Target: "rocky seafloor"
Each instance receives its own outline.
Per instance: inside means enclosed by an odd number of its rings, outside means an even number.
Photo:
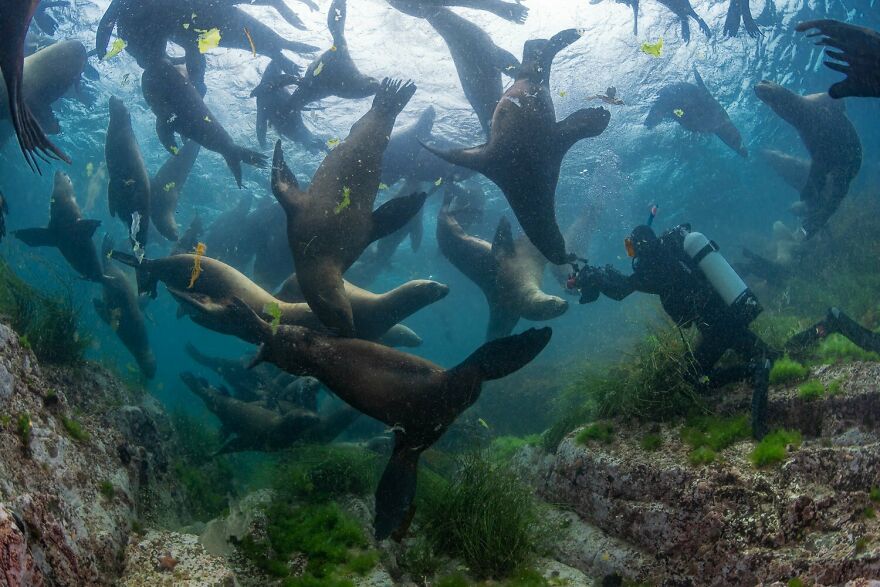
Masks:
[[[807,401],[792,386],[771,389],[771,425],[802,430],[804,442],[777,465],[757,470],[748,459],[754,442],[744,440],[722,451],[711,465],[691,465],[677,425],[653,425],[652,432],[663,438],[661,449],[649,453],[639,445],[646,428],[637,422],[617,421],[612,442],[579,444],[571,433],[552,456],[532,446],[518,452],[513,465],[553,509],[562,529],[552,557],[538,562],[537,569],[554,585],[590,585],[610,575],[630,584],[667,585],[786,585],[795,577],[805,585],[880,586],[880,521],[871,515],[870,487],[880,486],[880,363],[857,363],[815,368],[813,376],[825,383],[842,382],[836,395]],[[175,444],[168,416],[156,401],[92,363],[75,368],[41,365],[11,329],[0,324],[0,587],[118,585],[125,587],[271,585],[272,581],[249,566],[229,540],[260,532],[267,491],[255,492],[229,507],[228,515],[205,524],[182,527],[182,498],[171,465]],[[370,573],[351,579],[357,586],[414,585],[393,564],[400,547],[379,544],[383,559]],[[371,501],[352,498],[339,504],[367,529],[371,518]],[[738,390],[718,399],[732,413],[748,404],[748,390]]]

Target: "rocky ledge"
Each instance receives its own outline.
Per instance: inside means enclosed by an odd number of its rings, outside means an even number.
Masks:
[[[663,439],[660,449],[650,453],[640,446],[647,427],[634,422],[614,422],[614,439],[608,444],[592,442],[585,446],[575,442],[576,431],[566,438],[553,456],[531,447],[518,455],[516,464],[545,500],[571,509],[577,516],[557,555],[559,559],[594,576],[615,573],[629,580],[672,585],[756,585],[797,578],[810,585],[868,584],[863,581],[880,577],[880,526],[869,491],[880,483],[880,365],[868,363],[816,368],[811,375],[827,385],[838,381],[836,394],[811,401],[800,397],[796,387],[771,389],[771,427],[801,430],[805,438],[799,448],[791,447],[783,463],[757,470],[749,458],[755,442],[741,441],[720,452],[713,464],[694,466],[688,460],[690,449],[681,439],[681,425],[662,425],[653,430]],[[748,390],[740,389],[722,398],[727,410],[748,406]]]
[[[0,323],[0,585],[38,587],[42,585],[77,586],[114,584],[122,569],[125,550],[134,521],[156,511],[174,512],[173,482],[168,472],[169,457],[163,443],[170,430],[159,406],[147,396],[125,386],[101,367],[91,363],[74,367],[39,366],[33,354],[11,329]]]

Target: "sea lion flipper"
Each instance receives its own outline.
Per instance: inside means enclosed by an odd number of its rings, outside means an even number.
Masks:
[[[46,228],[29,228],[15,231],[13,234],[16,238],[22,241],[30,247],[53,246],[58,247],[58,238],[56,233]]]
[[[176,155],[179,151],[176,141],[173,126],[166,120],[164,120],[157,117],[156,124],[156,132],[161,144],[171,154]]]
[[[106,55],[111,35],[116,25],[122,0],[112,0],[102,17],[98,25],[96,33],[96,53],[99,59],[103,60]]]
[[[431,153],[452,164],[472,169],[481,173],[485,174],[491,162],[487,155],[487,144],[465,149],[457,149],[445,150],[434,147],[420,140],[420,144]]]
[[[575,143],[583,139],[598,136],[607,128],[611,116],[610,111],[602,107],[581,109],[571,114],[557,124],[558,140],[557,144],[563,153],[567,152]]]
[[[475,371],[480,381],[488,381],[502,378],[520,369],[533,360],[548,344],[552,335],[552,329],[548,327],[538,329],[532,328],[520,334],[515,335],[488,342],[479,348],[453,370],[458,373],[472,375]]]
[[[726,36],[733,37],[737,36],[741,21],[741,6],[739,0],[730,0],[729,6],[723,29]]]
[[[110,253],[110,258],[129,266],[133,267],[135,270],[139,294],[149,293],[150,297],[157,298],[157,289],[158,279],[150,270],[151,260],[144,258],[139,261],[135,256],[118,250],[115,250]]]
[[[381,112],[396,117],[404,108],[414,94],[417,88],[415,84],[411,81],[403,82],[399,80],[388,78],[384,78],[376,92],[371,108],[372,111]]]
[[[510,52],[500,47],[495,46],[494,57],[494,66],[499,69],[501,73],[511,78],[515,78],[521,65],[518,59]]]
[[[400,433],[395,433],[395,443],[394,450],[381,478],[375,494],[376,512],[374,527],[377,540],[381,540],[405,530],[406,523],[410,515],[416,488],[418,461],[422,451],[418,448],[409,446]]]
[[[101,220],[89,219],[80,219],[73,225],[72,229],[76,236],[80,236],[91,239],[93,237],[94,233],[101,224]]]
[[[375,210],[372,215],[373,225],[370,237],[370,243],[383,238],[395,232],[407,224],[412,217],[421,209],[427,197],[426,192],[417,192],[410,195],[392,199]]]
[[[346,43],[344,34],[347,10],[346,0],[333,0],[328,13],[327,25],[337,49]]]
[[[281,140],[276,141],[273,157],[271,180],[273,194],[288,214],[295,211],[299,204],[299,202],[305,195],[300,189],[297,179],[286,163],[283,152]]]
[[[282,17],[287,22],[292,26],[300,30],[307,30],[307,28],[303,22],[293,10],[288,7],[284,0],[270,0],[267,4],[273,7]]]
[[[515,245],[513,237],[511,224],[506,217],[502,217],[499,221],[492,244],[492,253],[496,258],[502,256],[515,255]]]

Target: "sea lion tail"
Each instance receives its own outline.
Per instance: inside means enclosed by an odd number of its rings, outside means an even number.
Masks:
[[[150,269],[152,261],[145,258],[139,261],[136,256],[120,251],[114,250],[109,253],[110,258],[129,266],[135,269],[137,285],[139,294],[147,293],[153,298],[157,298],[157,289],[158,279]]]
[[[389,78],[385,78],[381,83],[379,89],[376,93],[371,109],[380,112],[396,117],[402,111],[414,94],[416,90],[416,85],[411,81],[403,82],[399,80]]]
[[[475,370],[479,373],[481,381],[487,381],[499,379],[517,371],[532,361],[548,344],[552,335],[552,329],[547,327],[537,329],[532,328],[522,333],[488,342],[478,349],[463,362],[452,370],[456,372],[469,372]]]
[[[261,169],[267,167],[267,157],[261,153],[241,147],[236,146],[232,151],[224,155],[224,159],[235,177],[238,187],[242,189],[242,175],[241,162]]]
[[[413,502],[416,489],[418,461],[424,447],[412,447],[405,441],[400,433],[395,433],[395,444],[393,453],[383,473],[375,494],[376,512],[374,524],[375,537],[378,541],[393,536],[400,537],[406,530],[414,512]]]

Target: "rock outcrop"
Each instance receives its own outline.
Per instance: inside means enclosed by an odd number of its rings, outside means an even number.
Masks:
[[[819,367],[812,375],[827,385],[839,381],[839,393],[812,401],[800,397],[796,388],[770,390],[771,426],[802,430],[804,442],[779,465],[756,470],[749,458],[755,442],[742,441],[722,451],[712,465],[694,466],[688,462],[689,447],[681,441],[680,426],[667,425],[657,428],[664,442],[657,452],[647,452],[639,446],[646,429],[637,423],[617,422],[612,444],[591,443],[585,447],[575,442],[573,433],[561,443],[555,455],[547,455],[534,448],[518,454],[518,466],[546,500],[572,509],[584,525],[560,546],[559,559],[594,576],[615,573],[631,580],[662,584],[719,585],[751,585],[799,578],[809,585],[837,585],[860,579],[880,577],[880,524],[868,491],[880,485],[880,365],[866,362],[834,367]],[[738,390],[723,399],[728,409],[748,406],[748,390]]]
[[[170,430],[157,403],[125,386],[97,364],[73,367],[39,366],[32,352],[22,344],[17,334],[0,323],[0,586],[85,586],[114,584],[122,569],[123,556],[134,521],[158,511],[174,512],[176,499],[168,491],[174,484],[168,472],[169,458],[163,443]]]

